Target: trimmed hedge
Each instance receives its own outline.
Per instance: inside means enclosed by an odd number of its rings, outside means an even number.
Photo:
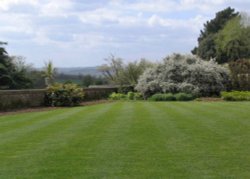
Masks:
[[[229,101],[250,101],[250,91],[233,91],[231,92],[221,92],[221,96],[224,100]]]
[[[159,93],[152,95],[149,99],[149,100],[154,101],[190,101],[196,98],[191,94],[183,93],[178,93],[174,94],[170,93]]]

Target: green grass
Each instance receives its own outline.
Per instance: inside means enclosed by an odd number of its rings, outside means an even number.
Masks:
[[[83,178],[213,178],[250,178],[250,102],[244,102],[129,102],[119,102],[85,107],[68,108],[44,112],[38,112],[4,116],[0,117],[0,178]]]

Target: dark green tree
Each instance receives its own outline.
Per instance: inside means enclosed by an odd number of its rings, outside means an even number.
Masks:
[[[215,58],[217,54],[216,53],[216,47],[215,42],[216,36],[219,31],[223,29],[227,22],[238,15],[238,12],[235,12],[235,10],[233,8],[229,7],[219,12],[217,12],[215,18],[211,20],[206,22],[204,25],[204,28],[205,29],[201,30],[200,35],[198,38],[198,46],[193,49],[192,52],[193,54],[197,55],[202,58],[208,60],[212,58]]]
[[[23,67],[25,66],[20,66],[20,63],[18,63],[19,58],[18,60],[16,57],[10,57],[4,47],[7,43],[1,42],[0,43],[0,89],[17,89],[28,88],[32,87],[32,83],[30,79],[27,76],[27,72],[26,68]]]

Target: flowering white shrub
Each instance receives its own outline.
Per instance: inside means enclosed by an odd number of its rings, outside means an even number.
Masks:
[[[136,89],[140,92],[146,97],[156,93],[177,93],[181,92],[188,93],[198,96],[204,96],[219,95],[221,90],[226,90],[227,85],[229,81],[229,74],[227,69],[217,64],[214,60],[206,61],[202,60],[195,56],[191,55],[186,55],[174,54],[164,59],[163,62],[154,67],[147,69],[140,77]]]

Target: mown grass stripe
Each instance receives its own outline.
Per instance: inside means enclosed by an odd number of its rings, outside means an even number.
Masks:
[[[14,150],[5,152],[4,156],[6,157],[6,162],[3,166],[13,165],[13,162],[7,162],[12,157],[18,156],[15,162],[21,162],[25,160],[28,161],[26,165],[22,165],[22,170],[17,173],[20,176],[27,175],[27,177],[32,173],[32,169],[30,172],[30,168],[36,163],[40,164],[44,162],[46,155],[48,151],[57,149],[67,144],[75,135],[76,129],[80,129],[88,126],[92,124],[97,121],[99,116],[105,113],[111,109],[112,105],[108,105],[103,108],[91,107],[85,110],[79,112],[84,112],[87,114],[81,113],[72,116],[60,124],[57,123],[57,127],[55,125],[54,127],[50,126],[50,128],[40,132],[28,139],[29,141],[28,146],[26,141],[25,149],[18,151]],[[14,143],[10,148],[17,148],[23,145],[19,143]],[[36,155],[36,153],[42,153],[45,155],[41,155],[35,158],[28,158],[31,156]],[[59,126],[60,130],[54,130]],[[86,125],[79,125],[83,123]],[[10,172],[11,175],[14,174]]]
[[[218,175],[217,173],[226,165],[230,168],[235,167],[227,164],[228,157],[238,165],[245,169],[249,167],[249,163],[241,162],[246,156],[237,154],[236,156],[232,157],[232,155],[235,155],[235,151],[238,151],[238,144],[241,145],[243,141],[247,142],[245,145],[244,150],[250,147],[249,143],[246,138],[242,138],[242,140],[239,144],[232,142],[230,136],[230,132],[224,125],[220,125],[221,121],[223,121],[223,124],[228,123],[227,119],[223,120],[218,120],[217,114],[221,113],[221,109],[218,109],[219,113],[216,112],[214,108],[213,113],[207,114],[200,110],[200,104],[194,105],[189,109],[190,104],[181,103],[177,103],[174,107],[178,106],[189,111],[189,112],[180,113],[180,119],[177,115],[175,118],[177,125],[185,132],[185,136],[189,138],[188,143],[196,147],[192,150],[195,151],[191,156],[199,156],[196,162],[194,162],[193,166],[197,166],[197,171],[203,172],[196,175],[201,175],[203,174],[208,176],[211,175],[211,176]],[[227,170],[223,172],[229,175],[228,176],[232,175],[232,170]],[[239,134],[241,132],[236,129],[236,130],[235,135]],[[235,128],[231,124],[231,130]],[[207,108],[207,112],[212,110]],[[241,152],[245,154],[245,150]],[[204,159],[200,161],[199,158]],[[163,105],[166,107],[166,103]],[[185,151],[189,151],[186,148]],[[179,153],[183,153],[181,150]],[[189,169],[193,171],[193,168]],[[250,135],[248,132],[247,136]],[[240,136],[236,137],[239,139]]]
[[[47,135],[40,141],[39,145],[34,145],[38,147],[33,147],[33,152],[25,151],[26,157],[29,157],[29,155],[33,155],[38,152],[44,154],[27,163],[29,165],[25,165],[21,174],[28,176],[31,174],[39,177],[41,174],[41,177],[43,173],[49,173],[55,169],[53,163],[59,162],[60,163],[69,162],[76,159],[73,155],[73,157],[69,153],[70,158],[65,161],[61,161],[60,154],[64,152],[68,153],[68,150],[73,151],[72,144],[71,144],[74,139],[78,139],[82,137],[79,133],[83,132],[88,131],[92,128],[96,129],[96,125],[100,125],[104,122],[106,118],[101,118],[107,115],[112,108],[116,108],[119,106],[114,106],[114,104],[109,104],[102,108],[98,107],[96,110],[91,110],[92,112],[85,115],[80,115],[74,116],[70,123],[65,123],[63,124],[66,128],[60,130],[55,133],[49,132],[48,137]],[[68,172],[69,167],[59,173],[58,171],[57,175],[65,176]],[[39,164],[39,167],[32,171],[27,169],[37,164]],[[78,149],[80,147],[73,147]]]

